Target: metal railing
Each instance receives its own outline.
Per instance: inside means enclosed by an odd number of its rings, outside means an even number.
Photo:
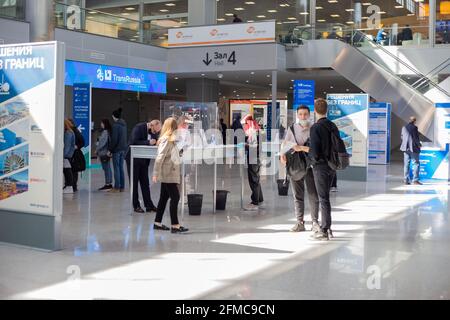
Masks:
[[[426,76],[412,66],[385,48],[393,41],[397,42],[395,37],[380,37],[377,30],[361,29],[350,28],[344,25],[329,25],[327,26],[304,26],[296,27],[291,34],[302,43],[305,40],[334,39],[342,41],[352,46],[369,59],[389,73],[394,76],[419,93],[424,94],[429,90],[435,88],[445,95],[450,99],[450,93],[440,87],[437,81],[433,80],[434,76],[430,74]],[[383,54],[383,59],[392,59],[395,65],[407,71],[415,79],[420,79],[420,85],[410,83],[379,61],[376,61],[371,54],[375,50],[380,50]],[[449,65],[444,62],[432,70],[436,75],[440,70],[443,70]],[[408,28],[415,31],[429,27],[417,26]],[[388,34],[390,29],[386,29]],[[402,40],[405,41],[412,41],[410,40]],[[398,28],[404,30],[405,28]]]

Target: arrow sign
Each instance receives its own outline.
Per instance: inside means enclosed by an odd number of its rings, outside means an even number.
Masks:
[[[206,60],[203,60],[203,61],[207,67],[208,66],[209,66],[212,61],[213,60],[209,58],[209,53],[207,53],[206,56]]]
[[[85,130],[85,126],[84,128],[82,124],[80,124],[77,128],[80,132],[81,133]]]

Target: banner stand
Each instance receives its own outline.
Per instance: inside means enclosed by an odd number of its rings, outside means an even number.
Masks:
[[[10,137],[14,137],[0,147],[0,156],[6,160],[13,150],[16,161],[18,155],[21,160],[12,166],[5,166],[5,160],[0,168],[0,242],[50,251],[61,249],[62,192],[63,184],[62,174],[63,170],[63,137],[64,101],[64,72],[65,48],[63,43],[52,42],[0,45],[0,76],[2,87],[0,95],[0,131]],[[20,155],[18,149],[22,149]]]

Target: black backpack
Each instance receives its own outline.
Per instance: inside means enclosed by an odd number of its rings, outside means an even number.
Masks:
[[[347,153],[344,141],[340,138],[339,134],[331,130],[328,126],[320,124],[323,127],[327,129],[330,134],[330,152],[328,156],[328,164],[330,168],[336,171],[339,170],[343,170],[348,167],[350,163],[350,159],[351,155]]]
[[[86,170],[86,161],[83,152],[79,149],[75,149],[74,153],[71,159],[70,159],[72,170],[75,172],[82,172]]]
[[[304,152],[292,152],[290,149],[286,154],[287,163],[286,166],[286,173],[292,180],[297,181],[303,179],[306,174],[308,167],[308,163],[307,158]],[[298,142],[296,138],[294,128],[294,124],[289,128],[292,132],[298,145]]]

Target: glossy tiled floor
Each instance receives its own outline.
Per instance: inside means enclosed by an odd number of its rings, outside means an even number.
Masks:
[[[225,167],[219,169],[219,188],[231,190],[225,212],[212,213],[211,186],[212,169],[207,167],[200,169],[199,190],[205,196],[202,216],[185,216],[183,223],[193,231],[183,235],[152,231],[154,215],[140,216],[129,216],[129,193],[111,194],[89,191],[89,182],[94,191],[102,183],[101,171],[94,170],[83,178],[80,192],[74,196],[64,196],[63,238],[64,247],[63,251],[48,253],[0,244],[0,298],[15,299],[109,299],[113,298],[136,299],[236,299],[450,299],[450,225],[448,219],[449,185],[402,186],[400,164],[394,164],[388,167],[378,166],[370,168],[370,181],[366,183],[339,181],[339,193],[333,195],[333,214],[335,239],[326,243],[315,243],[308,240],[309,232],[298,234],[287,232],[294,222],[292,197],[278,197],[276,186],[271,177],[264,178],[265,207],[258,212],[244,212],[239,209],[240,176],[238,170]],[[159,187],[155,186],[152,190],[154,202],[158,199]]]

